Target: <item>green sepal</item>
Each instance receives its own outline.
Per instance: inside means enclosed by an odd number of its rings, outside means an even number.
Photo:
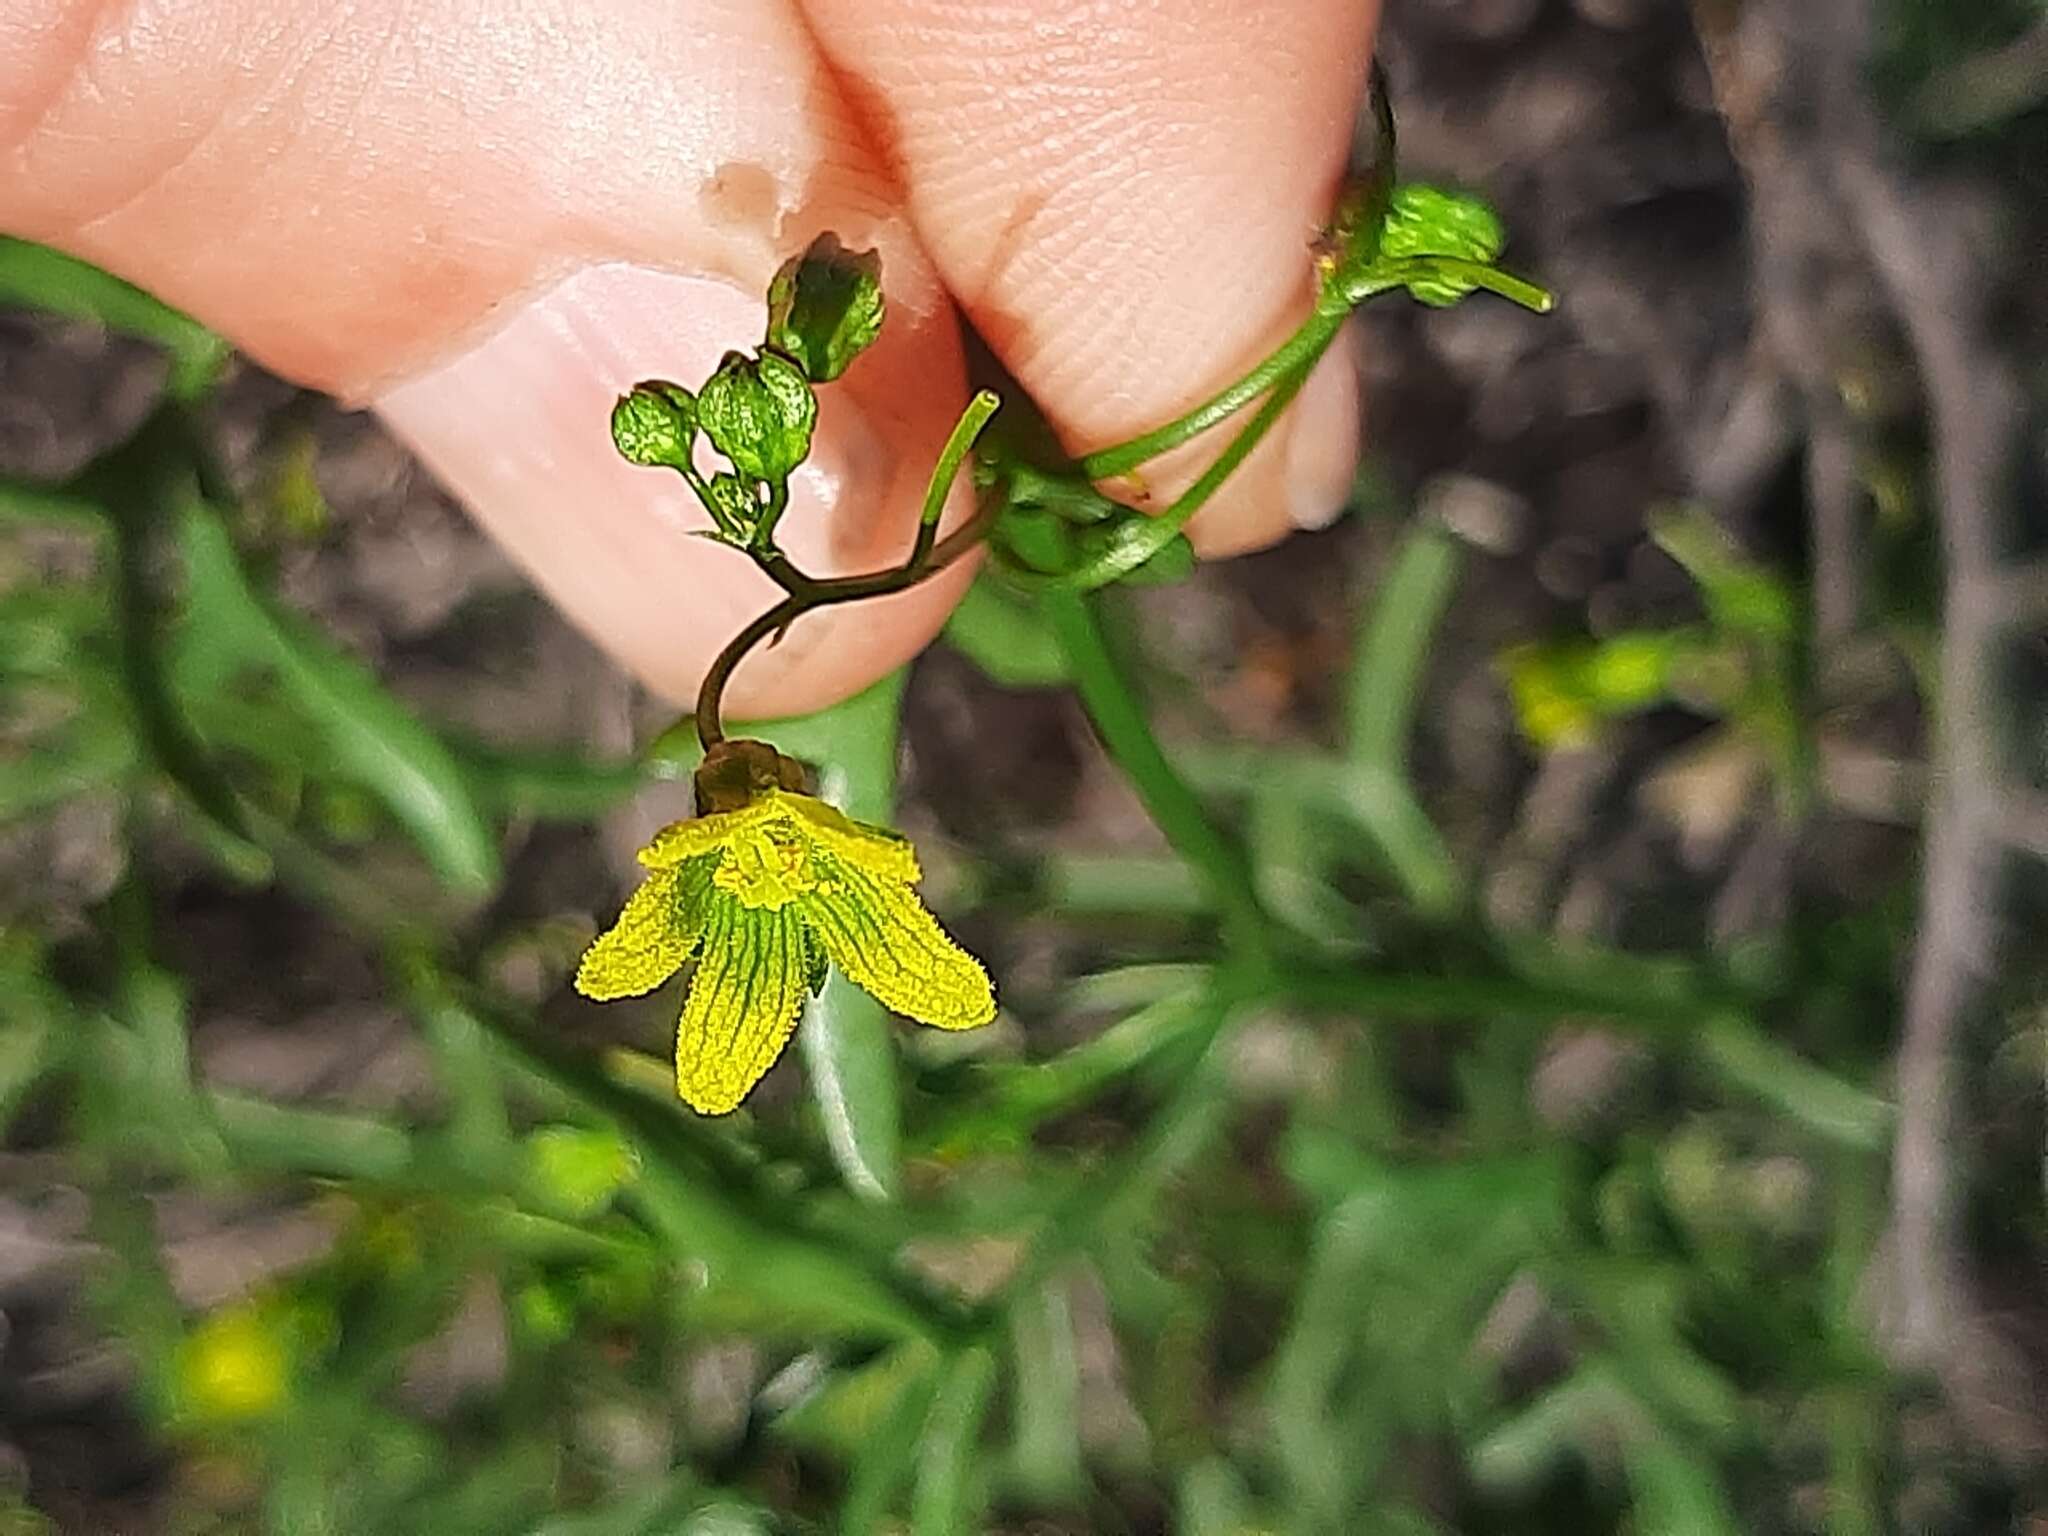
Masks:
[[[765,345],[795,362],[813,382],[823,383],[837,378],[876,339],[885,318],[878,252],[872,251],[847,251],[832,233],[821,234],[806,251],[786,262],[773,278],[768,293],[769,313]]]
[[[829,961],[821,946],[811,941],[808,946],[807,986],[809,994],[813,999],[821,995],[829,973]]]
[[[771,350],[755,358],[730,351],[697,397],[698,421],[714,445],[743,477],[774,484],[782,483],[808,454],[818,406],[809,381],[799,365]]]
[[[668,381],[650,380],[641,382],[615,404],[611,418],[612,439],[619,454],[633,464],[649,467],[669,467],[688,474],[697,428],[698,402],[688,389]]]

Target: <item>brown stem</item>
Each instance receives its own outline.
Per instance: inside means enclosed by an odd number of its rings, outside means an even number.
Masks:
[[[781,633],[799,618],[815,609],[900,592],[932,577],[975,548],[987,534],[1003,504],[1000,495],[988,495],[967,522],[925,552],[919,545],[901,567],[844,577],[814,578],[798,570],[776,552],[755,555],[756,563],[789,594],[744,627],[715,658],[700,687],[695,710],[695,723],[700,744],[706,751],[726,739],[721,719],[723,693],[737,665],[763,640]]]

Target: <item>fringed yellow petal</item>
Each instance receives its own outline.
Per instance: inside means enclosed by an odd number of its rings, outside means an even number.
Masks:
[[[828,803],[812,796],[776,790],[774,794],[799,831],[818,847],[843,862],[865,870],[882,879],[914,885],[922,876],[913,845],[906,839],[886,829],[853,820]]]
[[[791,1035],[808,992],[811,969],[809,943],[795,908],[748,908],[728,897],[714,896],[703,937],[702,955],[681,1016],[677,1042],[677,1086],[682,1099],[702,1114],[719,1115],[735,1109],[778,1058]]]
[[[728,847],[734,839],[768,822],[786,819],[787,813],[769,793],[738,810],[679,821],[662,828],[638,854],[639,862],[651,869],[664,869]]]
[[[907,885],[846,862],[829,863],[817,888],[794,903],[832,964],[891,1010],[915,1020],[945,1029],[967,1029],[989,1023],[997,1012],[992,984],[981,964],[948,936]]]
[[[670,978],[685,963],[703,927],[713,861],[701,860],[660,870],[650,875],[630,898],[612,927],[600,934],[584,954],[574,983],[578,991],[594,1000],[605,1001],[649,992]]]

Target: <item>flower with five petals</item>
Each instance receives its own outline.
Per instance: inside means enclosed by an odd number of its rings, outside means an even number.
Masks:
[[[637,856],[650,873],[611,928],[596,938],[582,959],[575,985],[587,997],[604,1000],[646,993],[697,958],[680,1021],[676,1055],[678,1093],[702,1114],[723,1114],[735,1108],[778,1058],[795,1028],[805,1000],[819,991],[830,965],[896,1013],[943,1029],[973,1029],[995,1016],[994,990],[983,967],[947,935],[912,890],[921,873],[912,845],[893,832],[852,820],[822,800],[800,792],[800,771],[762,742],[721,742],[697,776],[700,816],[663,828]]]

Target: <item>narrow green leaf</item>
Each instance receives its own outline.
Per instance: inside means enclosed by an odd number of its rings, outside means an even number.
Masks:
[[[460,1000],[435,967],[418,956],[401,955],[394,964],[399,988],[434,1058],[448,1112],[442,1132],[453,1158],[467,1171],[482,1178],[511,1161],[513,1139],[496,1052],[484,1023]],[[584,1195],[601,1204],[616,1183],[596,1195],[575,1181],[573,1159],[557,1158],[549,1167],[560,1176],[553,1188],[569,1200]]]
[[[464,774],[473,798],[494,819],[530,818],[574,822],[593,821],[618,807],[644,784],[647,774],[632,760],[592,760],[568,753],[508,748],[442,733]]]
[[[320,730],[338,771],[375,793],[410,834],[444,882],[463,896],[476,897],[494,888],[500,873],[496,841],[472,798],[462,770],[442,742],[416,720],[365,669],[302,623],[272,610],[248,583],[223,526],[208,510],[196,507],[187,511],[179,533],[189,586],[185,632],[195,643],[178,657],[177,678],[184,690],[203,692],[220,681],[207,675],[226,660],[267,668]]]
[[[1059,686],[1069,680],[1065,657],[1057,639],[1027,598],[1010,592],[993,579],[977,579],[950,618],[944,632],[945,640],[995,683],[1007,688],[1035,688]]]
[[[1434,649],[1436,632],[1457,586],[1463,556],[1456,538],[1446,529],[1426,523],[1413,526],[1371,601],[1347,677],[1345,710],[1348,754],[1356,761],[1370,763],[1397,774],[1404,774],[1411,730],[1427,662]]]
[[[919,1433],[932,1411],[939,1384],[936,1370],[927,1369],[902,1385],[884,1421],[870,1434],[852,1463],[847,1491],[841,1506],[839,1530],[842,1536],[872,1536],[884,1529],[897,1491],[910,1476],[919,1445]]]
[[[1370,1255],[1387,1222],[1386,1199],[1376,1190],[1352,1196],[1320,1223],[1288,1328],[1274,1357],[1266,1399],[1267,1418],[1273,1429],[1273,1451],[1296,1501],[1326,1524],[1348,1505],[1357,1479],[1371,1474],[1362,1447],[1344,1444],[1347,1437],[1331,1415],[1330,1398],[1352,1357]]]
[[[1075,530],[1073,542],[1081,569],[1113,571],[1116,579],[1135,585],[1159,585],[1177,583],[1192,574],[1196,563],[1192,545],[1180,531],[1163,534],[1152,516],[1125,510],[1107,520]]]
[[[412,1163],[411,1141],[402,1127],[364,1116],[276,1103],[248,1095],[215,1091],[207,1097],[211,1119],[230,1152],[235,1168],[248,1172],[264,1170],[386,1183],[401,1177]]]
[[[1504,1497],[1529,1494],[1582,1446],[1597,1440],[1617,1424],[1640,1418],[1641,1410],[1614,1379],[1605,1361],[1596,1357],[1508,1416],[1479,1439],[1466,1456],[1469,1473],[1480,1488]]]
[[[90,532],[103,531],[106,526],[106,514],[91,498],[56,487],[0,476],[0,525],[47,523]]]
[[[1634,1501],[1635,1528],[1677,1536],[1734,1536],[1743,1528],[1730,1508],[1716,1469],[1703,1458],[1665,1437],[1645,1434],[1631,1437],[1624,1444],[1624,1457]]]
[[[192,400],[212,385],[230,353],[226,342],[187,317],[131,285],[88,264],[30,242],[0,237],[0,302],[37,308],[100,323],[107,328],[154,342],[166,349],[172,363],[168,386],[175,399]]]
[[[1718,1077],[1778,1109],[1821,1138],[1866,1151],[1880,1149],[1888,1143],[1894,1119],[1891,1105],[1808,1061],[1762,1031],[1749,1019],[1731,1012],[1716,1017],[1696,1038],[1701,1059]]]
[[[911,1536],[954,1536],[975,1529],[975,1512],[981,1492],[977,1471],[979,1442],[995,1379],[994,1360],[987,1350],[972,1346],[955,1357],[945,1374],[919,1437],[911,1506]]]
[[[1023,1297],[1011,1310],[1010,1343],[1015,1364],[1010,1459],[1017,1485],[1029,1497],[1047,1505],[1070,1501],[1082,1492],[1084,1479],[1079,1431],[1079,1367],[1067,1286],[1057,1275]]]
[[[809,1088],[822,1121],[834,1160],[850,1190],[867,1201],[892,1201],[900,1196],[902,1173],[900,1096],[894,1039],[887,1014],[878,1002],[833,970],[822,992],[808,1006],[798,1035]],[[818,794],[857,820],[886,825],[894,812],[898,723],[905,672],[899,671],[838,706],[811,716],[761,727],[759,734],[784,753],[815,765]]]
[[[1435,825],[1417,799],[1407,777],[1363,767],[1346,778],[1341,802],[1372,840],[1403,891],[1423,914],[1440,919],[1452,915],[1464,900],[1461,874]]]
[[[1189,1467],[1182,1476],[1177,1497],[1175,1530],[1186,1536],[1244,1536],[1256,1527],[1254,1505],[1243,1478],[1227,1460],[1212,1456]]]
[[[1723,631],[1749,636],[1767,645],[1785,645],[1797,640],[1801,622],[1801,604],[1789,582],[1749,556],[1711,514],[1698,506],[1677,506],[1658,510],[1647,520],[1651,539],[1697,583],[1712,622]]]
[[[1328,950],[1356,950],[1368,936],[1356,908],[1339,894],[1334,878],[1345,852],[1339,840],[1329,837],[1327,821],[1284,780],[1257,785],[1251,796],[1246,842],[1260,901],[1274,917]]]
[[[1121,853],[1099,854],[1052,851],[1034,867],[1034,884],[1024,896],[1037,911],[1053,910],[1072,920],[1098,915],[1125,915],[1174,920],[1197,917],[1215,910],[1214,898],[1184,861],[1170,856],[1151,857]]]

